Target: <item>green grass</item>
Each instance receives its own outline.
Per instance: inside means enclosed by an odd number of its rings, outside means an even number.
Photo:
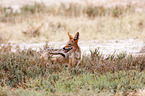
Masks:
[[[82,95],[89,94],[87,95],[101,94],[105,95],[108,94],[116,95],[114,94],[128,95],[132,93],[134,94],[138,94],[139,90],[142,90],[145,86],[145,57],[143,56],[134,57],[132,56],[128,56],[124,53],[122,53],[116,56],[115,55],[111,55],[106,58],[103,57],[97,49],[95,51],[91,51],[91,55],[86,56],[85,54],[83,57],[81,63],[76,69],[68,70],[68,67],[60,63],[53,64],[51,61],[44,61],[40,59],[40,55],[41,51],[37,52],[31,49],[25,50],[27,49],[21,50],[20,50],[18,46],[16,53],[9,51],[11,50],[11,46],[9,45],[7,46],[3,46],[0,51],[0,78],[0,89],[1,93],[0,95],[10,95],[14,94],[19,96],[21,94],[30,96],[31,95],[35,95],[37,94],[38,96],[47,95]]]
[[[69,73],[65,72],[63,72],[55,74],[50,75],[50,73],[47,77],[43,78],[41,77],[37,77],[34,79],[29,79],[27,83],[28,88],[24,89],[23,89],[20,87],[15,90],[5,91],[9,89],[9,87],[1,87],[2,94],[15,94],[18,96],[22,95],[26,96],[36,95],[37,93],[37,96],[48,95],[68,95],[90,95],[101,94],[105,95],[106,94],[111,95],[115,94],[122,95],[127,95],[131,93],[136,94],[137,94],[138,90],[139,89],[143,89],[145,86],[145,80],[144,82],[145,76],[145,72],[141,72],[133,70],[134,71],[126,71],[128,72],[123,71],[112,73],[110,73],[108,72],[102,75],[92,74],[87,72],[80,75],[73,75]]]

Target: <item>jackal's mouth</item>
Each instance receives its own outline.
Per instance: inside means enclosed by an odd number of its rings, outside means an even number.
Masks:
[[[69,52],[72,48],[73,50],[73,47],[67,48],[64,47],[63,50],[65,53]]]

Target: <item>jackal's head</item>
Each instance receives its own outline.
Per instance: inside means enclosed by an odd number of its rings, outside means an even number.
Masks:
[[[63,50],[66,54],[68,52],[72,52],[80,50],[79,46],[78,45],[79,36],[79,32],[76,33],[74,37],[73,36],[69,34],[69,33],[68,31],[69,40],[66,46],[62,48],[64,49]]]

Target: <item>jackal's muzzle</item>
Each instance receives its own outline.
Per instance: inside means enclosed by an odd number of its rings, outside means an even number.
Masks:
[[[73,47],[71,47],[67,48],[63,47],[63,51],[66,53],[73,49]]]

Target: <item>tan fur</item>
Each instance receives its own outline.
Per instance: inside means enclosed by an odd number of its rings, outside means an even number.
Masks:
[[[55,50],[49,50],[47,51],[43,54],[42,54],[41,58],[45,59],[43,60],[48,60],[49,58],[52,62],[56,62],[69,63],[69,68],[71,69],[76,67],[80,64],[81,56],[81,51],[79,46],[78,45],[79,36],[79,32],[76,33],[74,37],[73,36],[69,34],[69,33],[68,31],[69,40],[66,46],[63,47],[63,49]]]

